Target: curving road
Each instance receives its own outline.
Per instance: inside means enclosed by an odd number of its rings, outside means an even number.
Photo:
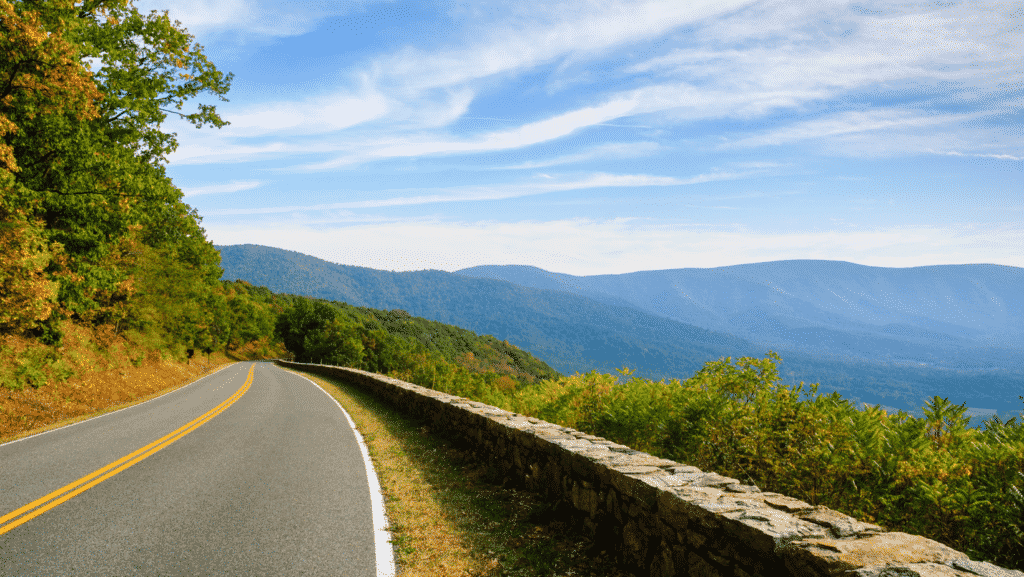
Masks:
[[[0,445],[0,576],[119,575],[323,575],[374,576],[394,573],[390,547],[383,538],[383,512],[374,474],[368,476],[360,441],[337,402],[310,381],[268,363],[236,363],[189,385],[151,401],[39,435]]]

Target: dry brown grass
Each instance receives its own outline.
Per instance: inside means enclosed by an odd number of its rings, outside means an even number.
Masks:
[[[383,492],[401,577],[493,576],[544,577],[559,576],[594,576],[623,577],[631,575],[614,566],[604,552],[595,550],[591,541],[571,530],[568,525],[550,513],[548,505],[531,493],[502,487],[489,478],[483,464],[432,433],[421,420],[409,418],[355,387],[332,379],[301,373],[321,385],[348,411],[366,440]]]
[[[237,359],[229,358],[222,353],[197,356],[189,363],[166,358],[124,338],[102,330],[94,331],[68,324],[63,327],[65,331],[64,345],[58,350],[59,358],[73,375],[63,382],[53,377],[37,388],[28,385],[19,391],[0,386],[0,443],[6,442],[63,426],[146,401],[186,385],[205,374]],[[0,347],[5,352],[0,357],[0,363],[7,362],[6,370],[20,358],[42,350],[42,346],[24,338],[8,335],[0,338]]]

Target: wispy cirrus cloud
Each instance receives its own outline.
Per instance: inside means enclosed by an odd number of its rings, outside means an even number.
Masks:
[[[922,112],[902,109],[878,109],[865,111],[851,111],[795,123],[791,125],[719,144],[721,149],[776,145],[811,139],[819,139],[864,132],[898,129],[902,130],[946,124],[959,123],[981,116],[977,113],[969,114],[927,114]]]
[[[928,152],[939,155],[965,157],[971,157],[990,158],[1002,160],[1019,161],[1024,161],[1024,156],[1016,156],[1008,154],[997,154],[975,153],[964,153],[956,151],[939,151],[928,149]]]
[[[514,165],[489,167],[489,169],[503,170],[530,169],[585,162],[597,159],[619,159],[644,157],[664,147],[656,142],[643,142],[617,143],[610,143],[592,147],[578,153],[558,156],[541,160],[529,161]]]
[[[499,185],[450,187],[430,189],[430,194],[403,195],[377,199],[301,206],[297,205],[257,208],[240,208],[212,210],[205,213],[214,216],[253,214],[272,214],[330,210],[359,209],[455,202],[484,201],[523,197],[555,192],[595,188],[669,186],[688,185],[745,178],[752,173],[736,173],[714,172],[682,178],[636,174],[618,174],[596,173],[583,178],[571,179],[557,178],[544,174],[536,175],[545,180],[539,182],[511,183]],[[420,191],[381,191],[395,193]]]
[[[184,196],[188,197],[211,194],[215,194],[232,193],[241,191],[254,189],[264,184],[259,181],[231,181],[230,183],[192,187],[181,187]]]
[[[361,144],[364,151],[324,162],[302,165],[303,170],[325,170],[371,160],[401,157],[415,157],[428,155],[477,153],[520,148],[549,141],[572,133],[582,128],[623,116],[635,108],[636,103],[627,99],[617,99],[597,106],[579,109],[539,121],[526,124],[514,129],[490,132],[477,137],[466,139],[437,139],[409,140],[397,143]]]
[[[178,166],[212,164],[251,162],[271,156],[285,156],[298,152],[298,147],[281,142],[270,142],[263,144],[240,144],[225,142],[216,135],[203,135],[189,134],[180,138],[178,149],[168,155],[168,161]]]
[[[528,4],[518,2],[498,3],[494,10],[497,16],[487,16],[491,9],[474,12],[474,7],[459,7],[455,12],[473,23],[462,47],[439,51],[426,51],[408,47],[395,53],[374,59],[369,68],[371,77],[381,84],[395,85],[408,94],[419,94],[435,88],[462,85],[484,78],[529,69],[571,54],[582,57],[602,55],[615,47],[658,37],[682,26],[695,23],[751,4],[754,0],[697,0],[686,2],[671,0],[643,0],[639,1],[584,2],[570,1]]]
[[[337,131],[385,116],[390,110],[388,99],[381,93],[366,89],[356,93],[343,92],[311,98],[301,102],[287,101],[263,103],[223,115],[231,124],[223,130],[223,135],[229,137],[250,137],[271,134],[317,134]]]
[[[279,37],[299,35],[308,31],[325,17],[346,13],[364,2],[290,2],[286,5],[265,0],[176,0],[170,3],[165,0],[137,0],[135,4],[143,14],[153,10],[161,11],[168,10],[171,19],[180,21],[192,34],[204,34],[221,33],[229,31],[251,36]]]

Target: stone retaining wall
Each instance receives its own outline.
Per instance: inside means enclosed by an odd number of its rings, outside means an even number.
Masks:
[[[1003,569],[991,564],[970,561],[966,555],[934,541],[907,533],[889,532],[837,512],[776,493],[765,492],[732,479],[638,451],[592,435],[374,373],[355,369],[277,361],[282,366],[334,377],[359,386],[406,413],[432,421],[434,430],[465,446],[496,469],[507,481],[544,495],[619,559],[640,576],[822,576],[845,575],[862,577],[947,576],[1024,577],[1024,572]]]

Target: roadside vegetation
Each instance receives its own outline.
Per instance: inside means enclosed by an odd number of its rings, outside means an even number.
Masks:
[[[238,359],[230,358],[219,352],[194,361],[190,364],[151,356],[144,357],[137,363],[119,347],[113,347],[113,354],[98,354],[94,351],[81,351],[81,357],[95,363],[88,371],[77,372],[62,382],[42,387],[28,387],[18,390],[0,388],[0,444],[60,427],[140,403],[175,390]]]
[[[0,384],[12,391],[67,381],[72,375],[93,369],[92,354],[126,356],[137,365],[155,354],[162,360],[187,364],[188,351],[201,354],[251,347],[255,341],[269,355],[273,321],[277,313],[260,292],[242,284],[220,282],[219,254],[207,240],[198,215],[165,173],[166,156],[176,148],[176,135],[160,129],[169,113],[198,126],[224,126],[213,105],[189,102],[204,92],[223,99],[232,77],[219,72],[180,24],[157,12],[142,14],[126,0],[0,0],[0,338]]]
[[[915,418],[902,411],[892,415],[874,406],[860,409],[837,393],[817,394],[818,384],[789,387],[781,383],[776,368],[779,357],[771,352],[766,358],[727,358],[710,362],[689,380],[655,381],[630,377],[628,368],[615,375],[594,372],[501,388],[452,364],[432,363],[422,357],[387,374],[417,384],[587,432],[656,455],[729,476],[818,505],[823,505],[888,529],[927,536],[982,560],[1010,568],[1024,569],[1024,425],[1011,418],[1007,423],[994,416],[980,429],[968,428],[965,405],[951,405],[946,398],[932,397],[924,407],[924,418]]]
[[[180,24],[159,13],[142,14],[127,0],[0,0],[0,437],[4,440],[99,411],[109,410],[193,380],[204,369],[234,359],[279,356],[284,351],[273,335],[273,324],[281,308],[267,289],[220,281],[219,254],[205,237],[198,215],[165,173],[166,156],[177,147],[176,135],[160,129],[168,115],[176,115],[197,127],[225,125],[212,105],[192,102],[203,93],[223,99],[232,77],[219,72]]]

